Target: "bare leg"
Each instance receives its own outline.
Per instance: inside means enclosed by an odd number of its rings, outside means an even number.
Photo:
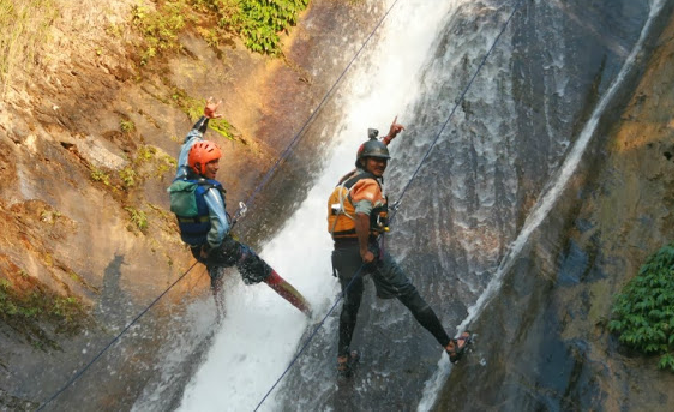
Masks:
[[[226,314],[224,303],[224,297],[222,287],[223,283],[224,267],[213,267],[209,269],[209,274],[211,278],[211,290],[213,294],[214,299],[216,308],[216,319],[218,324],[222,322]]]

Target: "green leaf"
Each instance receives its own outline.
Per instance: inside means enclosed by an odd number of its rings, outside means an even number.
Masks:
[[[620,331],[622,328],[622,324],[619,320],[615,319],[614,319],[609,323],[608,327],[610,331]]]

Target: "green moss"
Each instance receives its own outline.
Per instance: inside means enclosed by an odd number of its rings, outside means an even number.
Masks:
[[[29,290],[22,293],[16,291],[11,281],[5,278],[0,278],[0,317],[4,322],[26,338],[33,344],[41,348],[56,347],[55,343],[45,329],[45,325],[52,325],[54,332],[71,334],[78,333],[91,319],[88,309],[84,307],[77,298],[70,296],[62,296],[52,292],[40,284],[33,284]]]
[[[132,6],[132,24],[143,34],[143,42],[139,45],[141,49],[140,64],[147,65],[148,61],[159,54],[176,50],[181,46],[178,37],[185,27],[189,16],[187,5],[185,0],[168,1],[157,5],[156,11],[149,7],[141,5]]]
[[[127,189],[132,187],[136,185],[138,180],[138,175],[135,170],[130,167],[126,167],[119,172],[120,178],[122,181],[123,186]]]
[[[59,11],[53,0],[0,0],[0,57],[0,79],[5,87],[11,82],[13,70],[20,70],[25,73],[30,71],[35,65],[35,54],[39,45],[47,42],[52,20],[59,15]]]
[[[185,90],[177,88],[173,88],[171,95],[171,99],[176,107],[180,108],[183,112],[187,114],[194,123],[197,120],[202,116],[204,107],[206,103],[203,99],[196,99],[188,95]],[[230,123],[225,119],[213,119],[209,121],[209,128],[217,133],[226,139],[233,140],[232,127]]]
[[[121,132],[125,133],[129,133],[135,130],[135,126],[134,122],[129,119],[121,119],[120,122],[120,128]]]
[[[281,41],[278,32],[288,32],[288,27],[296,25],[299,12],[303,11],[308,6],[308,0],[240,0],[240,15],[234,17],[234,21],[241,20],[241,32],[246,42],[246,46],[254,52],[275,55],[281,55]]]
[[[110,178],[109,174],[99,169],[94,167],[91,171],[90,175],[92,180],[102,182],[104,185],[109,186],[110,184]]]
[[[144,211],[135,208],[129,207],[124,208],[130,213],[130,218],[132,223],[136,228],[142,232],[145,232],[149,227],[149,222],[147,216]]]

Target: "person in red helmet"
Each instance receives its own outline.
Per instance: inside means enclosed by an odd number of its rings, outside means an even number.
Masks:
[[[349,351],[363,292],[363,277],[371,274],[379,299],[397,299],[408,308],[418,322],[433,335],[449,355],[450,361],[456,362],[461,356],[470,336],[467,332],[457,339],[453,339],[448,336],[436,314],[421,296],[402,269],[380,244],[383,235],[389,231],[388,220],[388,200],[383,191],[383,175],[390,157],[388,145],[405,128],[395,118],[390,127],[389,133],[381,142],[377,139],[378,131],[372,128],[368,129],[368,140],[358,148],[356,162],[356,168],[340,179],[328,202],[328,229],[334,241],[332,256],[333,273],[339,278],[343,295],[343,305],[339,323],[337,369],[347,377],[355,360],[359,356],[357,351]]]
[[[211,288],[215,298],[219,321],[223,317],[224,310],[221,292],[223,269],[229,267],[236,266],[245,284],[264,282],[290,303],[310,317],[312,312],[309,303],[291,284],[286,281],[248,246],[235,239],[230,232],[231,220],[226,209],[226,191],[216,177],[222,152],[214,142],[203,139],[209,120],[222,117],[217,111],[220,104],[209,99],[202,116],[188,133],[180,151],[175,179],[168,189],[170,200],[170,207],[177,217],[182,240],[189,245],[195,258],[206,265],[211,279]]]

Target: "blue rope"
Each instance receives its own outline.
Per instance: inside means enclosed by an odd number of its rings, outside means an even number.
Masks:
[[[427,157],[459,105],[463,100],[467,92],[473,83],[477,75],[486,62],[487,58],[493,51],[500,38],[505,31],[515,13],[519,7],[519,3],[514,9],[494,41],[494,42],[483,58],[476,71],[463,91],[459,99],[438,134],[422,159],[419,165],[401,193],[400,198],[402,198],[412,182],[415,178]],[[284,377],[302,354],[323,324],[327,318],[334,310],[356,278],[360,273],[364,266],[361,266],[355,273],[352,279],[339,297],[312,333],[306,340],[299,351],[294,357],[281,375],[264,396],[253,411],[257,411],[263,403]],[[400,201],[398,199],[392,215],[392,220]],[[388,15],[391,9],[385,14]],[[377,27],[382,23],[380,22]]]
[[[353,277],[344,290],[321,321],[316,327],[310,336],[307,338],[299,351],[291,361],[288,366],[260,401],[254,410],[257,411],[263,403],[289,371],[307,347],[318,331],[323,325],[328,317],[334,310],[339,302],[343,299],[344,295],[348,290],[363,269],[364,265],[360,265],[362,266],[355,272]]]
[[[395,217],[396,211],[409,187],[423,165],[435,145],[459,106],[463,101],[468,91],[472,85],[475,79],[485,64],[487,59],[491,54],[495,48],[496,45],[505,31],[514,15],[520,7],[521,3],[518,3],[514,8],[512,12],[494,41],[490,48],[484,56],[477,69],[467,84],[443,125],[432,143],[429,147],[413,174],[401,192],[398,199],[393,206],[391,220]]]
[[[81,370],[72,378],[59,390],[38,408],[37,411],[42,410],[68,388],[88,370],[112,345],[116,343],[125,332],[132,326],[170,290],[188,274],[198,262],[195,262],[191,267],[172,284],[147,307],[139,314],[105,347]]]
[[[300,137],[308,125],[317,114],[333,91],[361,53],[369,42],[374,34],[379,28],[399,0],[395,0],[375,27],[371,32],[332,86],[324,96],[322,100],[306,121],[290,143],[282,153],[280,157],[269,171],[265,175],[260,183],[248,198],[246,204],[252,202],[257,193],[265,186],[283,161],[290,155]],[[235,215],[238,213],[238,209]]]

